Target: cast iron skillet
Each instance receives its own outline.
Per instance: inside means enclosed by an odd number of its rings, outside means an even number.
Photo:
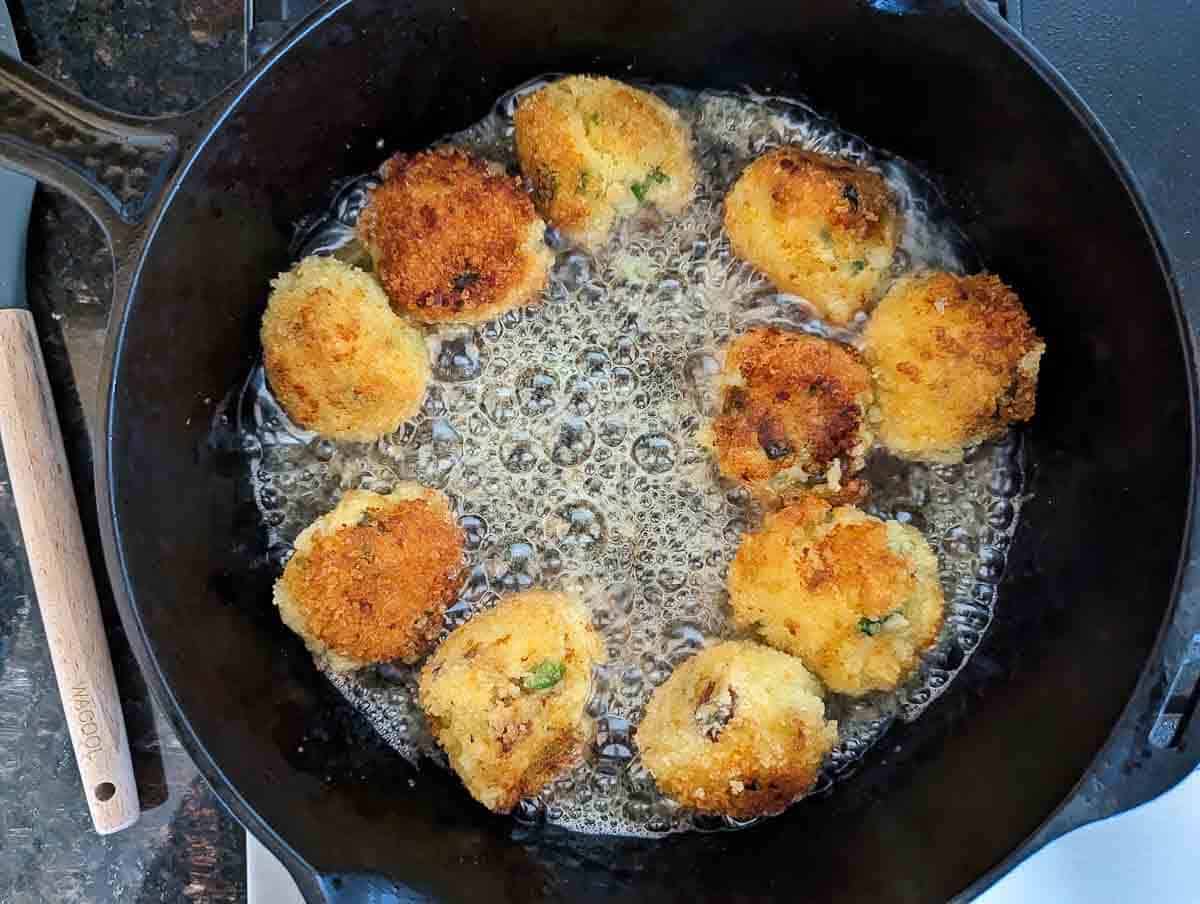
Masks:
[[[1165,683],[1200,620],[1185,583],[1194,456],[1192,359],[1175,286],[1145,207],[1105,133],[1045,62],[978,2],[707,0],[466,2],[343,0],[310,17],[227,95],[189,116],[145,121],[96,108],[10,60],[0,67],[0,161],[73,193],[102,223],[116,253],[116,289],[96,474],[109,569],[128,632],[149,683],[216,793],[287,865],[310,900],[749,900],[930,901],[972,896],[1052,836],[1114,808],[1102,780],[1121,771],[1153,772],[1159,791],[1196,765],[1196,725],[1161,732],[1164,751],[1146,741]],[[915,724],[897,727],[828,798],[808,801],[750,831],[642,842],[522,828],[473,804],[450,775],[409,769],[342,705],[269,605],[273,569],[219,404],[252,363],[267,280],[286,265],[291,223],[319,202],[335,178],[376,166],[384,148],[416,148],[479,117],[502,91],[544,71],[586,71],[729,89],[745,86],[804,98],[854,131],[934,172],[988,265],[1018,288],[1048,346],[1029,443],[1032,493],[1011,554],[993,628],[952,689]]]

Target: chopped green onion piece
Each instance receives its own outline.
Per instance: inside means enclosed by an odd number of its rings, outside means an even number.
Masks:
[[[900,614],[900,610],[896,610],[885,615],[878,619],[860,618],[858,625],[860,632],[868,636],[874,636],[880,633],[884,628],[886,622],[893,617]]]
[[[859,259],[850,262],[849,266],[852,275],[859,275],[866,266],[866,261]]]
[[[560,662],[548,660],[544,660],[533,668],[524,678],[522,684],[523,688],[528,691],[534,691],[547,690],[560,682],[565,675],[565,666]]]

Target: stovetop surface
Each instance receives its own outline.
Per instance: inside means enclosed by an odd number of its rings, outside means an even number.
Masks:
[[[135,828],[103,839],[92,833],[53,679],[3,463],[0,455],[0,802],[0,902],[242,902],[246,897],[243,834],[211,795],[165,720],[147,696],[110,601],[106,613],[145,812]],[[1095,110],[1136,173],[1164,235],[1193,323],[1200,323],[1200,82],[1200,9],[1194,0],[1007,0],[1010,16]],[[187,109],[209,98],[242,70],[242,0],[10,0],[22,52],[39,70],[103,104],[132,113],[159,114]],[[96,402],[104,329],[111,293],[111,264],[98,227],[67,198],[39,189],[29,236],[29,295],[38,321],[90,539],[99,548],[91,489],[88,429]],[[1135,775],[1112,781],[1123,765],[1117,762],[1079,808],[1078,819],[1121,808],[1123,797],[1149,778]]]

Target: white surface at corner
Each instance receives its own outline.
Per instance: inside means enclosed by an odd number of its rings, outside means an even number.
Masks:
[[[247,904],[305,904],[296,885],[284,867],[267,848],[262,845],[252,833],[246,832],[247,885]]]
[[[1198,904],[1200,895],[1200,769],[1172,789],[1144,805],[1105,820],[1076,829],[1028,859],[976,900],[976,904],[1133,904],[1138,901],[1159,904]]]
[[[1027,860],[976,900],[976,904],[1130,904],[1147,901],[1156,904],[1200,904],[1200,769],[1171,790],[1136,809],[1071,832]],[[247,839],[248,904],[304,904],[298,890],[281,863],[249,833]]]

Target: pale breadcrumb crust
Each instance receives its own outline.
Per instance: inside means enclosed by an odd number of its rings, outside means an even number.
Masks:
[[[571,76],[553,83],[522,99],[515,114],[515,145],[522,172],[533,186],[535,202],[548,221],[573,241],[592,249],[604,241],[618,218],[630,214],[644,204],[651,204],[664,213],[677,216],[690,202],[695,191],[696,173],[690,133],[679,114],[656,96],[606,77]]]
[[[936,556],[918,530],[911,526],[877,519],[852,506],[833,507],[823,500],[808,497],[767,516],[761,529],[744,537],[729,571],[728,586],[735,622],[740,629],[755,631],[766,643],[799,657],[832,691],[855,695],[896,688],[916,668],[920,654],[933,646],[942,625],[944,606]]]
[[[893,452],[910,459],[950,462],[961,460],[964,448],[1002,434],[1012,423],[1027,420],[1034,415],[1037,375],[1045,345],[1034,330],[1018,296],[996,276],[986,274],[962,277],[943,272],[928,272],[903,279],[893,285],[870,318],[864,332],[864,352],[876,384],[880,417],[878,439]]]
[[[595,728],[585,709],[592,687],[593,667],[605,658],[603,642],[582,602],[566,594],[530,590],[501,600],[495,608],[480,613],[451,633],[421,669],[419,698],[435,736],[471,795],[491,810],[505,813],[578,761]],[[542,688],[534,679],[545,670],[559,678]]]
[[[837,739],[837,724],[826,720],[821,687],[798,659],[753,642],[731,640],[706,649],[677,667],[669,679],[654,692],[635,736],[643,760],[662,792],[688,807],[743,819],[780,812],[813,786],[823,759]]]
[[[787,146],[764,153],[748,165],[724,200],[724,224],[735,254],[760,270],[781,290],[804,297],[825,320],[844,325],[875,301],[889,273],[901,231],[896,202],[880,175],[842,160]]]
[[[428,353],[421,333],[392,312],[385,295],[371,275],[331,257],[309,257],[273,280],[271,296],[260,329],[267,378],[273,394],[295,424],[335,440],[372,441],[397,429],[401,423],[419,411],[430,375]]]

